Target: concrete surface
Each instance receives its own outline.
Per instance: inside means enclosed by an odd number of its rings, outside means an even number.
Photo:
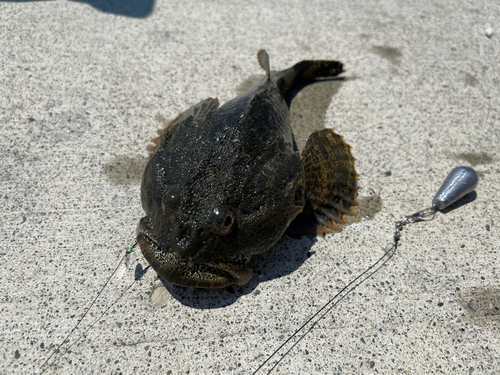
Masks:
[[[495,1],[258,1],[170,1],[153,3],[88,1],[0,2],[0,234],[0,373],[34,373],[71,331],[134,240],[135,228],[142,214],[139,183],[149,138],[169,119],[207,96],[216,96],[224,103],[261,72],[255,54],[262,47],[268,51],[273,69],[283,69],[303,59],[341,59],[347,70],[344,80],[321,83],[305,88],[291,105],[297,139],[304,141],[312,129],[332,127],[352,145],[360,177],[358,216],[338,233],[321,237],[283,238],[269,253],[253,260],[255,275],[247,286],[210,291],[164,286],[152,270],[140,273],[147,265],[139,250],[133,253],[127,266],[122,265],[104,293],[62,350],[66,349],[138,276],[139,280],[81,340],[47,369],[46,373],[250,374],[328,299],[375,261],[392,241],[394,220],[428,206],[447,173],[458,164],[475,167],[481,178],[475,194],[430,221],[405,227],[399,251],[382,269],[325,315],[272,372],[281,373],[500,373],[499,187],[500,183],[500,4]],[[283,351],[258,373],[266,373]]]

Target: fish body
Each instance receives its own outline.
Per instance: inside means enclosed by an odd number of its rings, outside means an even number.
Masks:
[[[160,276],[170,283],[184,286],[201,287],[223,287],[230,284],[242,285],[248,282],[254,272],[247,265],[252,255],[266,252],[288,229],[296,233],[322,233],[336,228],[334,222],[345,222],[344,214],[353,215],[352,205],[356,205],[356,174],[350,148],[330,128],[312,134],[301,156],[294,150],[287,98],[292,91],[321,77],[332,77],[342,72],[342,63],[334,61],[303,61],[284,71],[270,72],[269,59],[264,50],[258,53],[259,62],[267,73],[247,91],[220,107],[217,99],[208,98],[187,110],[160,132],[144,172],[141,189],[141,200],[146,216],[140,220],[137,230],[137,240],[146,259]]]

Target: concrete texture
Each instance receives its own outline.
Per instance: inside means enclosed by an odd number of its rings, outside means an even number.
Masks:
[[[358,216],[338,233],[319,237],[283,238],[270,252],[253,260],[255,275],[247,286],[205,291],[164,285],[152,270],[142,273],[147,264],[137,249],[120,269],[87,317],[63,347],[63,352],[136,278],[140,278],[95,326],[63,356],[57,356],[45,373],[148,373],[181,374],[251,373],[326,301],[375,261],[392,241],[394,220],[428,206],[448,171],[459,165],[473,166],[481,176],[476,192],[434,220],[405,227],[398,252],[384,267],[335,307],[293,349],[272,372],[287,373],[500,373],[500,216],[499,212],[500,160],[500,7],[497,1],[258,1],[170,1],[150,2],[49,1],[33,2],[0,2],[0,263],[0,373],[34,373],[72,330],[133,241],[135,228],[142,214],[139,184],[149,139],[170,118],[210,95],[227,102],[261,71],[255,57],[261,47],[268,51],[273,69],[283,69],[303,59],[340,59],[347,69],[344,80],[320,83],[305,88],[294,100],[291,111],[298,143],[304,142],[311,130],[332,127],[352,145],[360,180]],[[258,373],[266,373],[284,350]]]

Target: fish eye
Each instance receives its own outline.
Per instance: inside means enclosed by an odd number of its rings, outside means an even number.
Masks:
[[[164,213],[168,213],[172,211],[177,207],[179,199],[178,198],[178,194],[177,194],[173,192],[167,192],[162,198],[162,208],[164,212]]]
[[[219,206],[214,209],[211,214],[209,219],[213,230],[216,234],[222,235],[226,235],[230,233],[233,228],[233,224],[235,223],[235,218],[233,210],[230,206]]]

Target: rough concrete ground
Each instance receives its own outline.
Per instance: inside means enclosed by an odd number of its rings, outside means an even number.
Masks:
[[[135,228],[142,214],[139,184],[149,139],[170,118],[210,95],[225,103],[261,71],[254,56],[261,47],[268,51],[273,69],[283,69],[303,59],[340,59],[347,69],[344,80],[320,83],[307,87],[293,100],[291,112],[298,143],[304,142],[311,130],[330,126],[352,144],[360,180],[358,216],[337,233],[322,237],[284,238],[268,253],[252,260],[256,271],[248,286],[208,291],[163,285],[152,270],[147,271],[102,319],[45,373],[153,373],[174,374],[251,373],[326,301],[375,261],[392,241],[394,220],[428,206],[447,173],[457,165],[473,166],[481,177],[475,194],[431,221],[405,227],[398,252],[384,267],[324,316],[274,370],[281,373],[500,373],[499,193],[500,177],[500,4],[495,1],[268,1],[168,1],[150,2],[49,1],[31,2],[0,2],[0,260],[0,373],[34,373],[72,330],[133,241]],[[127,267],[122,265],[94,307],[64,347],[64,351],[148,265],[138,250],[134,252]],[[266,373],[284,351],[258,373]]]

